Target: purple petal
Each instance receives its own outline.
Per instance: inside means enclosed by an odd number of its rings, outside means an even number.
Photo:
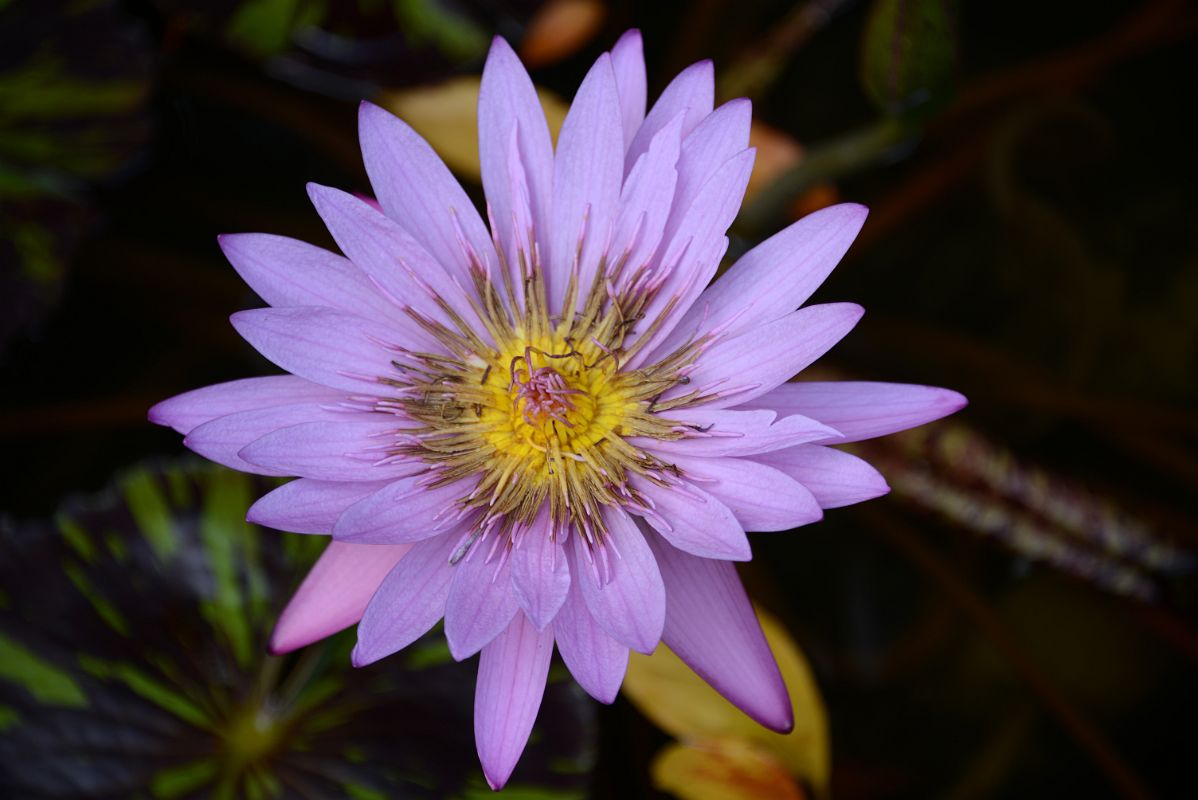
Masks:
[[[487,559],[492,542],[479,540],[472,548],[471,552],[454,566],[454,574],[445,612],[445,634],[452,656],[460,661],[476,653],[504,630],[519,611],[519,604],[512,589],[510,560]]]
[[[540,632],[519,613],[498,637],[484,648],[480,659],[475,697],[474,725],[477,749],[487,781],[493,790],[500,790],[507,781],[526,745],[541,704],[553,649],[553,632],[548,628]]]
[[[248,509],[247,521],[275,529],[300,533],[329,534],[338,518],[348,506],[388,485],[386,481],[360,481],[356,482],[328,481],[299,478],[283,485],[263,496]]]
[[[394,316],[395,308],[377,291],[364,274],[345,258],[309,244],[285,237],[262,233],[224,234],[217,239],[225,256],[249,286],[267,303],[274,307],[325,306],[346,311],[380,321],[385,321]]]
[[[621,194],[620,209],[609,247],[609,257],[614,264],[622,259],[627,260],[623,271],[629,275],[648,262],[658,247],[670,207],[663,199],[673,197],[676,177],[675,165],[679,156],[680,134],[683,115],[679,114],[655,136],[647,152],[639,159],[627,178]]]
[[[250,410],[296,404],[301,402],[336,403],[344,399],[344,393],[291,375],[276,375],[237,380],[213,385],[189,391],[158,403],[149,410],[148,417],[151,422],[171,427],[184,435],[202,424],[222,416]]]
[[[747,531],[784,531],[814,522],[822,518],[822,510],[812,492],[782,470],[743,458],[695,458],[674,456],[674,464],[681,468],[687,481],[699,486],[730,509],[738,523]],[[688,547],[679,548],[693,552]]]
[[[352,654],[352,664],[360,667],[392,654],[406,647],[432,628],[443,615],[453,573],[449,558],[456,543],[456,537],[447,535],[411,545],[353,545],[334,542],[332,546],[346,547],[365,552],[380,552],[389,548],[410,548],[406,557],[382,580],[361,617],[357,632],[358,640]]]
[[[628,514],[618,507],[607,507],[603,513],[608,529],[607,540],[591,554],[581,535],[571,536],[575,543],[574,572],[573,577],[594,620],[618,642],[640,652],[651,653],[660,639],[665,613],[666,598],[656,564],[641,532]]]
[[[780,449],[814,441],[823,441],[837,438],[837,431],[823,424],[800,415],[791,415],[777,420],[765,409],[744,411],[699,407],[665,411],[662,416],[686,426],[691,435],[686,438],[675,440],[632,439],[633,443],[657,453],[710,457],[751,455]]]
[[[724,104],[703,119],[684,140],[677,165],[678,175],[671,212],[665,227],[666,238],[671,239],[696,200],[702,187],[711,179],[717,169],[739,153],[748,149],[752,106],[749,100],[739,97]]]
[[[862,205],[842,204],[820,210],[805,217],[749,251],[699,297],[661,349],[668,350],[683,344],[686,339],[707,331],[720,330],[725,336],[734,336],[754,326],[781,318],[804,303],[841,259],[863,225],[868,212]]]
[[[921,385],[847,381],[843,382],[801,382],[782,385],[750,402],[748,407],[777,409],[780,413],[800,413],[820,420],[844,434],[838,443],[864,440],[919,426],[956,412],[967,404],[966,398],[955,391]]]
[[[753,460],[775,467],[804,485],[813,495],[822,508],[838,508],[874,498],[889,493],[889,487],[883,476],[865,461],[851,454],[829,447],[810,444],[755,456]]]
[[[844,337],[855,325],[863,313],[862,307],[849,303],[833,303],[802,308],[776,321],[759,326],[736,337],[720,341],[703,353],[690,377],[690,385],[673,390],[673,395],[695,390],[718,395],[705,406],[715,408],[740,405],[769,392],[812,363]],[[820,419],[824,422],[840,430],[833,420]]]
[[[395,327],[382,325],[359,316],[327,308],[299,307],[254,309],[233,314],[230,319],[239,334],[264,356],[283,369],[319,384],[355,393],[378,394],[386,388],[378,379],[395,376],[396,371],[391,362],[394,355],[388,347],[408,344]]]
[[[610,51],[615,75],[623,124],[625,148],[629,146],[644,119],[647,93],[647,83],[642,38],[639,30],[631,29],[623,34]]]
[[[660,129],[681,112],[685,112],[682,133],[684,138],[712,111],[714,100],[714,71],[712,62],[705,60],[690,66],[677,75],[667,87],[649,112],[628,147],[624,163],[625,172],[629,171]]]
[[[623,138],[615,79],[609,54],[602,54],[580,84],[560,132],[554,165],[552,223],[549,231],[541,231],[542,242],[547,242],[546,262],[548,269],[550,309],[562,308],[569,276],[577,269],[580,302],[590,287],[591,281],[607,246],[611,228],[617,211],[623,177]]]
[[[385,110],[363,101],[359,114],[359,134],[365,167],[378,200],[388,217],[397,222],[464,285],[469,285],[469,261],[476,258],[483,267],[496,265],[496,257],[489,234],[470,199],[442,161],[424,139],[406,124]]]
[[[525,204],[537,231],[548,231],[553,174],[553,148],[544,114],[534,87],[525,69],[506,41],[495,37],[481,79],[478,113],[479,151],[483,185],[498,239],[503,246],[509,266],[517,264],[516,240],[527,233],[514,226],[513,219],[525,216]],[[513,169],[517,170],[517,179],[526,187],[527,199],[520,199],[523,191],[512,184]],[[513,154],[511,136],[518,130],[518,148]]]
[[[656,330],[629,364],[634,366],[642,362],[682,319],[683,313],[695,300],[715,275],[728,243],[725,233],[738,212],[751,172],[756,150],[744,150],[723,164],[702,188],[675,230],[671,232],[668,225],[663,235],[664,254],[656,259],[662,285],[644,311],[646,327],[673,303],[671,314]]]
[[[675,547],[703,558],[744,561],[751,559],[752,554],[744,529],[731,510],[717,498],[690,482],[677,479],[675,484],[665,487],[643,480],[633,482],[633,487],[651,501],[651,510],[643,514],[645,520]]]
[[[520,534],[520,538],[511,555],[513,590],[520,605],[531,622],[538,630],[542,630],[555,618],[566,599],[571,581],[565,551],[560,540],[553,535],[546,509],[541,513],[529,528]]]
[[[330,542],[282,613],[271,636],[269,646],[270,652],[280,654],[292,651],[337,632],[359,621],[373,594],[383,580],[410,550],[409,545],[375,547],[350,545]]]
[[[752,718],[768,728],[784,734],[793,728],[793,712],[786,688],[752,607],[732,563],[695,557],[679,551],[652,535],[648,540],[659,562],[669,597],[663,642],[717,691]]]
[[[464,290],[420,244],[399,225],[365,202],[348,193],[310,182],[308,189],[311,200],[340,248],[353,263],[379,287],[374,293],[388,296],[389,316],[392,322],[397,318],[404,319],[405,332],[433,343],[422,331],[416,332],[402,310],[409,305],[427,317],[452,326],[452,320],[436,302],[443,299],[462,319],[471,319],[473,314]]]
[[[245,472],[283,477],[292,473],[275,468],[246,461],[238,455],[241,450],[254,441],[281,428],[311,422],[343,422],[352,412],[332,410],[316,403],[297,404],[245,411],[224,416],[198,426],[185,437],[184,444],[195,452],[219,464]]]
[[[428,486],[428,475],[421,475],[393,481],[369,496],[348,507],[336,522],[332,532],[335,539],[360,544],[390,544],[419,541],[444,533],[457,525],[458,508],[454,502],[471,493],[475,483],[474,479],[458,481],[446,485],[434,487]]]
[[[568,669],[585,691],[600,702],[611,704],[615,699],[627,668],[629,648],[617,642],[600,628],[588,610],[576,582],[570,589],[566,601],[554,621],[554,633],[557,646]]]
[[[403,422],[385,415],[347,414],[345,421],[304,423],[276,430],[257,439],[238,452],[239,457],[255,465],[283,474],[331,481],[373,481],[403,477],[426,469],[427,465],[413,457],[379,463],[388,455],[378,447],[394,440]]]

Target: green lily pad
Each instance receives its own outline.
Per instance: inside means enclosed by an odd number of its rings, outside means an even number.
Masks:
[[[437,630],[399,655],[359,670],[349,666],[352,630],[284,658],[266,655],[266,642],[278,612],[323,546],[325,538],[265,531],[243,521],[246,506],[272,483],[216,467],[191,463],[133,470],[102,495],[66,503],[52,523],[0,527],[0,796],[31,798],[317,798],[474,797],[487,790],[474,750],[472,719],[475,664],[453,662]],[[527,752],[511,783],[516,795],[543,798],[583,796],[595,753],[594,708],[573,682],[555,669]]]

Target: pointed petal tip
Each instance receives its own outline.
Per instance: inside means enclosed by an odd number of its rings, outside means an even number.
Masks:
[[[502,771],[494,771],[484,762],[483,767],[484,775],[489,786],[492,790],[497,792],[502,790],[510,776],[511,769],[507,770],[507,774],[502,774]]]
[[[784,709],[780,709],[777,715],[769,717],[761,717],[756,720],[768,729],[780,734],[788,734],[793,731],[795,722],[792,708],[788,700]]]
[[[953,390],[942,388],[938,390],[940,394],[942,406],[945,411],[945,416],[952,414],[964,408],[969,405],[969,399],[962,394]]]
[[[169,400],[163,400],[150,407],[147,411],[147,420],[151,423],[167,427],[175,427],[171,421],[171,415],[169,409]]]

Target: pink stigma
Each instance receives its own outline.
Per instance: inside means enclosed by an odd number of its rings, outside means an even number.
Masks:
[[[512,359],[510,388],[518,388],[513,398],[514,405],[523,401],[523,416],[526,423],[533,425],[538,419],[551,418],[573,429],[573,425],[565,416],[576,409],[569,395],[582,394],[579,390],[570,388],[559,372],[548,366],[531,369],[531,348],[526,348],[524,356],[525,368],[519,371],[516,366],[519,356]]]

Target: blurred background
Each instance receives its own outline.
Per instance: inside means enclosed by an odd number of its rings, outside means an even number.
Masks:
[[[814,375],[946,385],[968,394],[972,405],[948,421],[857,447],[891,482],[893,493],[791,534],[758,535],[743,575],[781,658],[800,721],[791,737],[767,735],[689,677],[667,653],[633,660],[625,693],[609,708],[592,703],[556,667],[537,730],[506,795],[516,798],[989,798],[1196,797],[1198,469],[1198,123],[1191,84],[1198,73],[1198,7],[1184,0],[803,0],[612,0],[0,0],[0,798],[133,797],[487,797],[472,743],[473,664],[455,665],[436,635],[371,669],[348,669],[352,632],[282,659],[263,652],[275,616],[323,542],[246,525],[243,511],[270,483],[189,459],[176,435],[144,421],[150,404],[188,388],[273,371],[227,324],[232,311],[261,305],[218,253],[217,233],[264,230],[333,246],[305,197],[307,180],[369,192],[356,147],[356,105],[364,97],[393,109],[424,134],[479,199],[474,123],[478,75],[492,34],[509,37],[529,66],[555,126],[586,67],[629,26],[643,29],[652,98],[682,66],[714,58],[718,99],[753,98],[757,164],[729,259],[799,216],[842,199],[872,207],[862,236],[815,299],[861,302],[868,314]]]

